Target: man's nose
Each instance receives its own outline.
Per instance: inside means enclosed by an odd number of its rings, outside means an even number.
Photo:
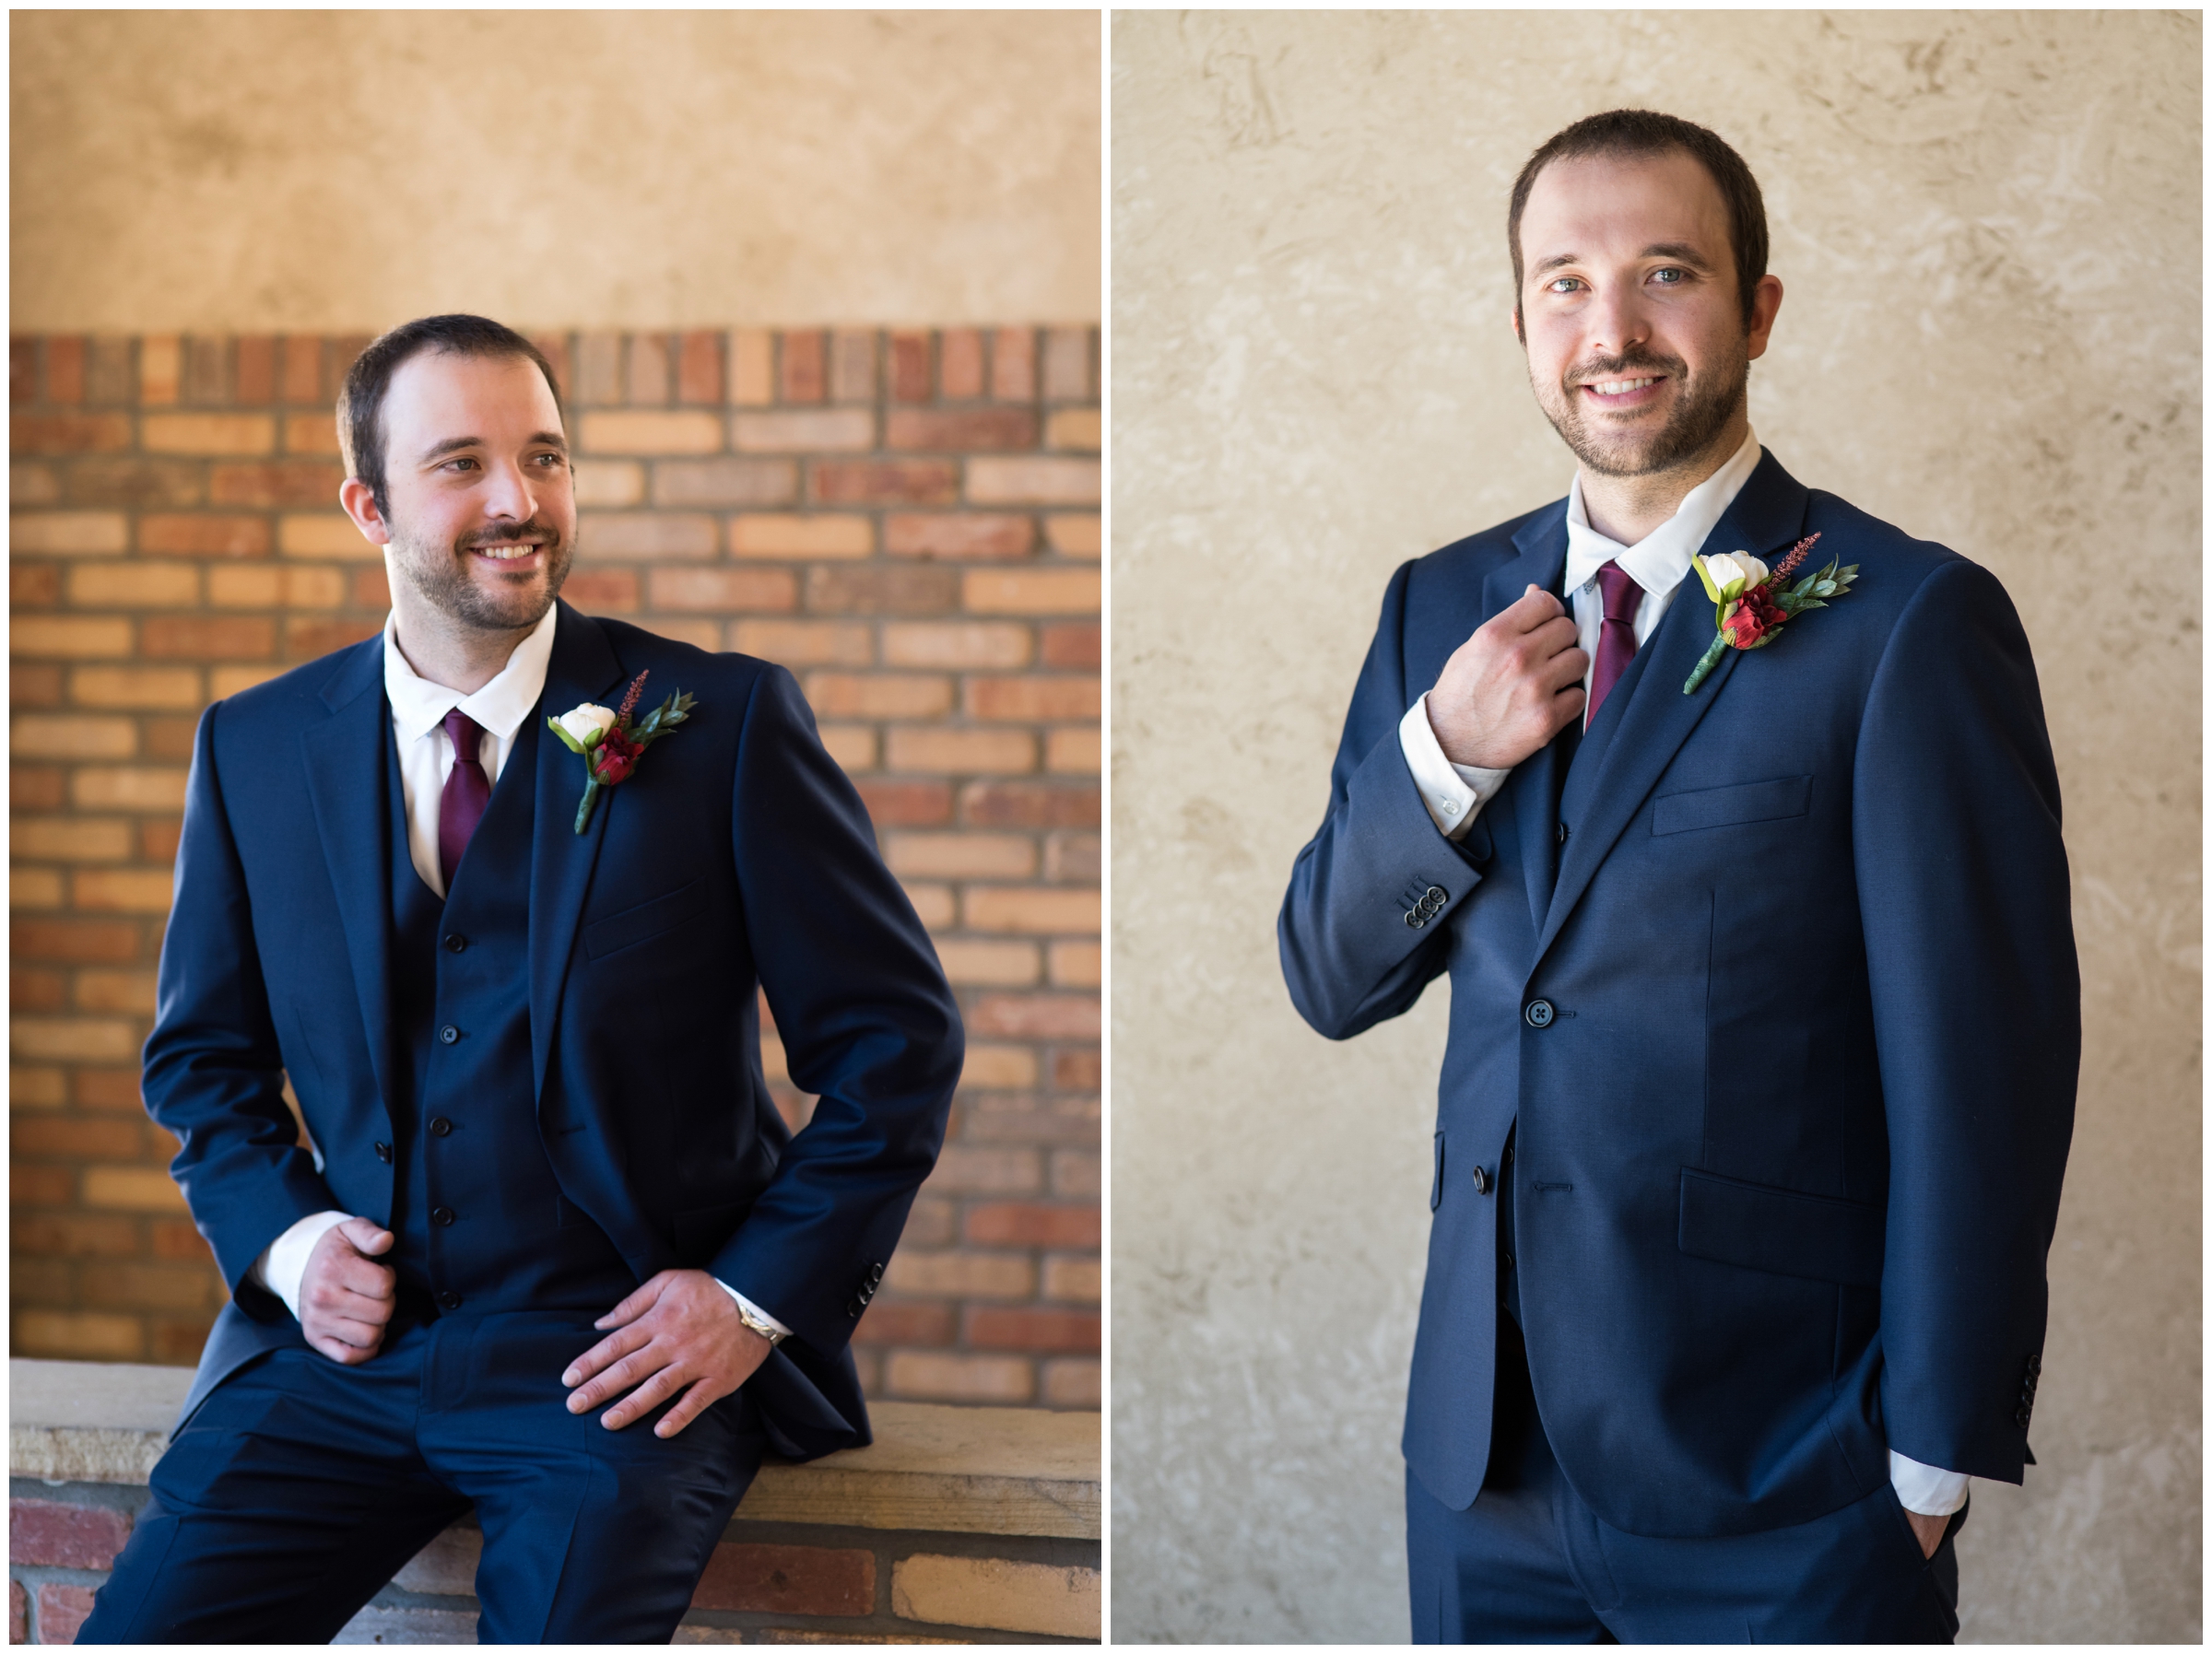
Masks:
[[[1651,331],[1650,319],[1641,301],[1641,292],[1633,287],[1616,287],[1598,294],[1596,301],[1586,313],[1590,332],[1584,342],[1588,355],[1604,358],[1618,357],[1648,342]]]
[[[496,518],[511,518],[518,522],[526,522],[535,513],[536,497],[533,480],[518,464],[493,464],[488,468],[484,503],[488,514]]]

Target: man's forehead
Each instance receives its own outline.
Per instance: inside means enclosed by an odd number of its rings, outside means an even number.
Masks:
[[[1533,239],[1573,238],[1612,229],[1639,239],[1677,241],[1718,240],[1717,252],[1724,253],[1729,229],[1725,204],[1716,182],[1700,161],[1685,151],[1672,150],[1656,156],[1583,156],[1547,164],[1533,182],[1523,215],[1523,251],[1530,258],[1540,256]]]
[[[409,358],[394,371],[386,397],[386,416],[412,424],[500,419],[559,428],[555,400],[538,367],[527,358],[473,356],[443,351],[424,351]]]

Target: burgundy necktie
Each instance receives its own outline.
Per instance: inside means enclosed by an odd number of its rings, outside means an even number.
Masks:
[[[488,804],[491,789],[477,755],[482,728],[456,707],[442,722],[453,748],[454,760],[440,799],[439,844],[441,874],[448,892],[469,841]]]
[[[1636,650],[1634,623],[1643,589],[1614,561],[1607,561],[1596,570],[1603,599],[1604,616],[1599,632],[1585,726],[1594,721],[1602,704],[1630,663]]]

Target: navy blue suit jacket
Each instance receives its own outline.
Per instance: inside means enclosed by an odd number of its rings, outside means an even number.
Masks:
[[[1404,1444],[1413,1472],[1445,1505],[1465,1508],[1480,1487],[1488,1453],[1499,1289],[1496,1195],[1477,1190],[1474,1168],[1494,1179],[1512,1126],[1521,1309],[1539,1411],[1569,1481],[1606,1522],[1641,1535],[1724,1535],[1797,1523],[1839,1508],[1888,1481],[1887,1451],[1985,1478],[2019,1482],[2046,1314],[2045,1265],[2069,1138],[2079,1050],[2078,986],[2056,780],[2028,643],[1999,582],[1976,565],[1798,484],[1767,453],[1705,545],[1773,559],[1817,530],[1816,560],[1858,564],[1858,584],[1757,651],[1728,651],[1694,696],[1681,686],[1714,633],[1714,609],[1692,582],[1679,592],[1567,762],[1560,741],[1521,764],[1457,845],[1433,827],[1401,754],[1396,724],[1471,632],[1534,584],[1558,592],[1567,547],[1564,500],[1408,563],[1394,575],[1347,721],[1324,825],[1299,856],[1277,930],[1291,997],[1318,1031],[1344,1038],[1409,1008],[1433,977],[1450,974],[1451,1034],[1439,1092],[1431,1232]],[[1430,887],[1445,892],[1441,911],[1415,929]]]
[[[583,764],[547,737],[535,773],[527,994],[538,1129],[564,1197],[597,1222],[641,1281],[670,1267],[708,1268],[794,1330],[748,1386],[783,1450],[811,1455],[869,1439],[848,1345],[872,1261],[887,1260],[941,1144],[963,1048],[957,1008],[920,921],[878,856],[862,801],[827,754],[790,674],[759,659],[705,651],[560,605],[539,716],[617,698],[642,669],[653,701],[680,687],[698,698],[693,716],[601,798],[585,833],[572,831]],[[266,1349],[303,1342],[297,1320],[245,1274],[262,1250],[300,1218],[332,1208],[391,1222],[394,1168],[372,1147],[393,1140],[386,812],[379,806],[391,730],[378,638],[209,707],[199,723],[144,1084],[148,1111],[182,1144],[171,1167],[234,1295],[209,1339],[185,1415],[221,1378]],[[756,989],[764,986],[796,1085],[820,1097],[807,1129],[793,1138],[771,1102],[759,1055]],[[303,1147],[280,1091],[288,1072],[323,1165]]]

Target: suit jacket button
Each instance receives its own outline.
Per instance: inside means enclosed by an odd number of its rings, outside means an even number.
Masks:
[[[451,1226],[455,1221],[456,1214],[450,1208],[441,1206],[434,1209],[431,1214],[434,1222],[442,1226]]]
[[[1441,887],[1431,886],[1424,892],[1424,899],[1440,908],[1449,899],[1448,895]]]
[[[2024,1431],[2028,1428],[2031,1411],[2029,1405],[2023,1403],[2016,1412],[2014,1415],[2016,1425]]]
[[[1427,916],[1416,909],[1404,911],[1404,920],[1408,927],[1418,930],[1424,927],[1427,921]]]
[[[438,1038],[441,1042],[449,1046],[456,1042],[460,1037],[460,1030],[454,1025],[445,1025],[439,1029]]]
[[[388,1165],[393,1162],[394,1152],[391,1144],[382,1142],[377,1142],[373,1145],[374,1152],[380,1162]]]
[[[1524,1010],[1524,1020],[1533,1028],[1542,1029],[1551,1025],[1555,1017],[1555,1007],[1547,1000],[1539,998],[1530,1002]]]
[[[850,1301],[846,1307],[848,1317],[857,1319],[865,1307],[859,1298],[855,1297]]]
[[[1512,1251],[1508,1250],[1501,1253],[1501,1260],[1504,1269],[1511,1271],[1514,1266],[1514,1259]]]
[[[885,1272],[885,1265],[881,1262],[875,1262],[870,1269],[870,1281],[880,1283]]]
[[[1476,1192],[1479,1195],[1487,1195],[1490,1190],[1490,1181],[1488,1172],[1483,1167],[1477,1166],[1473,1169],[1472,1179]]]
[[[444,936],[443,944],[448,951],[458,954],[465,950],[468,944],[467,939],[457,932]]]
[[[434,1117],[429,1123],[429,1131],[433,1136],[441,1137],[449,1135],[453,1129],[453,1122],[447,1117]]]
[[[1566,843],[1570,836],[1569,825],[1562,821],[1557,825],[1557,842],[1562,846]]]
[[[454,1309],[461,1306],[462,1299],[457,1293],[449,1290],[439,1293],[437,1300],[441,1308],[449,1310]]]

